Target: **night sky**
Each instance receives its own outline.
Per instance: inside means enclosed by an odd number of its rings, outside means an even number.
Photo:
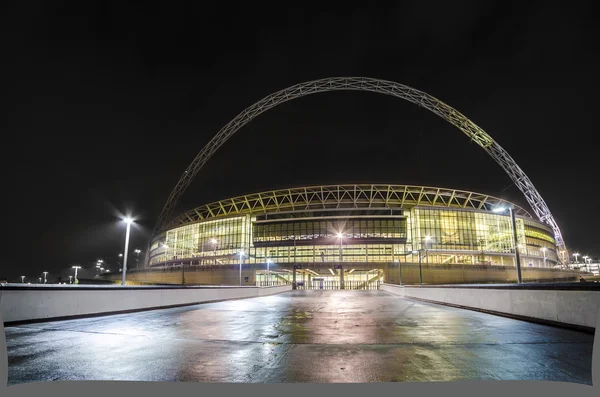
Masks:
[[[363,76],[392,80],[429,93],[465,114],[504,147],[525,171],[552,210],[570,251],[600,257],[596,86],[599,67],[592,1],[585,7],[550,6],[547,2],[471,2],[415,2],[392,9],[337,7],[275,9],[252,2],[242,8],[226,2],[194,2],[195,6],[178,6],[166,1],[160,8],[121,2],[47,2],[37,5],[19,1],[0,12],[4,104],[0,124],[3,142],[5,215],[1,278],[19,282],[21,274],[34,281],[48,270],[50,280],[70,274],[73,263],[91,269],[97,257],[113,263],[124,245],[125,227],[118,214],[133,214],[138,224],[132,230],[130,247],[143,249],[167,197],[190,162],[219,129],[247,107],[270,93],[300,82],[334,76]],[[338,92],[313,95],[285,103],[263,114],[243,128],[218,151],[196,177],[173,215],[207,202],[258,191],[316,184],[357,183],[413,184],[471,190],[504,198],[529,208],[521,193],[494,160],[460,131],[437,116],[406,101],[374,93]]]

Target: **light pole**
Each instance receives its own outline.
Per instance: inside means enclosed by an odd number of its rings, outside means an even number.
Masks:
[[[139,255],[141,252],[141,250],[140,249],[136,249],[134,252],[136,253],[136,270],[139,270]]]
[[[544,268],[546,268],[546,253],[547,249],[546,247],[542,247],[541,250],[543,254],[544,260]]]
[[[421,254],[423,250],[421,249],[417,251],[412,251],[413,254],[418,254],[419,272],[419,284],[423,285],[422,284],[422,258],[421,260],[422,255]]]
[[[25,276],[21,276],[22,282],[23,284],[24,282]]]
[[[72,284],[72,277],[73,276],[69,275],[69,284]]]
[[[399,260],[397,259],[394,261],[398,263],[399,275],[399,281],[398,285],[402,285],[401,272],[401,264]]]
[[[166,270],[167,267],[168,256],[168,250],[169,246],[166,244],[162,244],[162,246],[165,250],[165,254],[164,252],[165,258],[165,262],[164,266]]]
[[[270,286],[270,263],[272,263],[270,259],[267,259],[267,286]]]
[[[345,289],[344,282],[344,277],[343,258],[343,235],[340,231],[337,235],[340,240],[339,256],[340,266],[340,289]]]
[[[337,237],[340,239],[339,256],[339,261],[342,262],[343,260],[343,241],[343,237],[342,233],[337,233]]]
[[[214,265],[216,265],[216,254],[217,240],[215,238],[211,238],[210,241],[210,242],[213,246],[213,253],[214,261]]]
[[[124,286],[126,282],[127,259],[128,252],[128,248],[130,232],[130,228],[133,221],[131,218],[124,218],[123,220],[126,224],[127,225],[126,232],[125,244],[124,255],[123,265],[122,278],[122,285]]]
[[[586,265],[586,269],[588,269],[588,258],[590,257],[586,256],[581,257],[584,259],[584,264]]]
[[[78,280],[77,273],[78,269],[82,267],[80,266],[74,265],[76,266],[72,266],[73,269],[75,269],[75,274],[74,278],[75,280],[75,284],[78,284]]]
[[[431,240],[432,239],[431,236],[427,235],[425,238],[425,253],[427,261],[427,263],[429,263],[428,256],[428,247],[427,242]]]
[[[38,283],[41,283],[41,279],[42,281],[41,277],[39,278],[38,279]]]
[[[43,271],[44,277],[44,284],[46,284],[47,280],[47,276],[48,272],[46,270],[44,273]]]
[[[578,263],[577,259],[580,254],[578,253],[574,253],[573,256],[575,257],[575,261],[576,265]]]
[[[517,271],[517,281],[519,284],[523,282],[522,281],[520,259],[517,240],[516,222],[515,218],[513,206],[508,206],[508,210],[510,214],[512,230],[513,234],[513,242],[515,249],[515,260]],[[504,207],[498,207],[491,210],[494,212],[503,212],[507,209]]]
[[[242,283],[242,264],[244,253],[244,252],[242,249],[239,254],[239,284],[241,287]]]

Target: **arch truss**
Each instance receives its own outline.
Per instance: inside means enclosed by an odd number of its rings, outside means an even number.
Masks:
[[[364,77],[332,77],[300,83],[271,94],[245,109],[221,129],[204,147],[186,169],[171,193],[157,221],[152,238],[167,226],[169,218],[179,199],[190,184],[197,173],[212,156],[233,134],[260,114],[285,102],[312,94],[333,91],[365,91],[389,95],[409,101],[432,112],[456,127],[485,150],[505,171],[521,191],[537,217],[552,228],[559,250],[566,250],[562,234],[547,205],[529,178],[506,151],[483,130],[466,117],[445,103],[426,93],[396,82]]]

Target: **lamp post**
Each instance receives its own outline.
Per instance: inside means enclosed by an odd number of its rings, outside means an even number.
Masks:
[[[544,260],[544,268],[546,268],[546,253],[547,249],[546,247],[542,247],[541,250],[543,254]]]
[[[42,281],[41,277],[39,278],[38,279],[38,283],[41,283],[41,279]]]
[[[217,240],[215,238],[211,238],[210,241],[210,242],[213,246],[213,253],[214,261],[214,265],[216,265],[216,254]]]
[[[72,284],[72,277],[73,276],[69,275],[69,284]]]
[[[561,250],[562,260],[562,267],[568,266],[568,264],[566,260],[565,255],[566,251],[565,250]]]
[[[427,260],[427,263],[429,263],[428,254],[428,247],[427,242],[428,242],[432,239],[431,236],[427,235],[425,238],[425,256]]]
[[[74,269],[75,269],[75,274],[74,276],[75,284],[78,284],[78,281],[77,272],[79,268],[80,270],[81,266],[76,265],[71,267]]]
[[[586,256],[581,257],[584,259],[584,263],[586,266],[586,270],[588,267],[588,258],[590,257]]]
[[[244,253],[244,252],[242,249],[239,254],[239,284],[241,287],[242,283],[242,264]]]
[[[46,284],[47,280],[47,276],[48,272],[46,271],[43,272],[44,276],[44,284]]]
[[[166,270],[167,267],[167,263],[168,259],[167,255],[167,251],[169,247],[167,244],[162,244],[162,246],[165,250],[165,264],[164,266]]]
[[[578,253],[574,253],[573,255],[575,258],[575,263],[578,263],[577,259],[580,254]]]
[[[423,251],[422,249],[417,251],[412,251],[413,254],[418,254],[419,272],[419,284],[423,285],[422,284],[422,263],[421,256],[422,258],[421,252]]]
[[[337,232],[337,236],[340,240],[339,256],[340,266],[340,289],[345,289],[344,282],[344,269],[342,264],[343,260],[343,235],[340,231],[338,234]]]
[[[131,218],[124,218],[123,220],[126,224],[127,225],[126,232],[125,244],[124,255],[122,277],[122,285],[124,286],[126,282],[127,259],[128,253],[128,248],[130,232],[130,228],[133,221]]]
[[[510,216],[513,235],[513,242],[515,249],[515,261],[517,272],[517,281],[519,284],[522,283],[521,269],[520,258],[518,247],[517,238],[516,223],[513,206],[509,206],[508,209]],[[508,208],[502,207],[492,208],[492,212],[503,212]]]
[[[269,259],[267,259],[267,286],[270,286],[270,266],[271,260]]]
[[[141,252],[141,250],[140,249],[136,249],[134,252],[136,253],[136,270],[139,270],[139,255]]]
[[[399,281],[398,285],[402,285],[401,272],[401,264],[399,260],[397,259],[394,261],[398,264],[399,274]]]
[[[23,284],[24,282],[25,276],[21,276],[22,282]]]
[[[343,246],[343,237],[342,233],[337,233],[337,237],[340,239],[339,256],[339,261],[342,262],[343,260],[343,252],[342,254]]]

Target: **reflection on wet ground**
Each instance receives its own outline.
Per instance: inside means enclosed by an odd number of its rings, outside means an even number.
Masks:
[[[593,335],[470,311],[400,298],[381,291],[306,290],[265,297],[111,316],[23,325],[5,328],[9,361],[9,384],[56,380],[115,380],[225,382],[378,382],[403,381],[502,380],[549,380],[591,384],[591,372]]]

